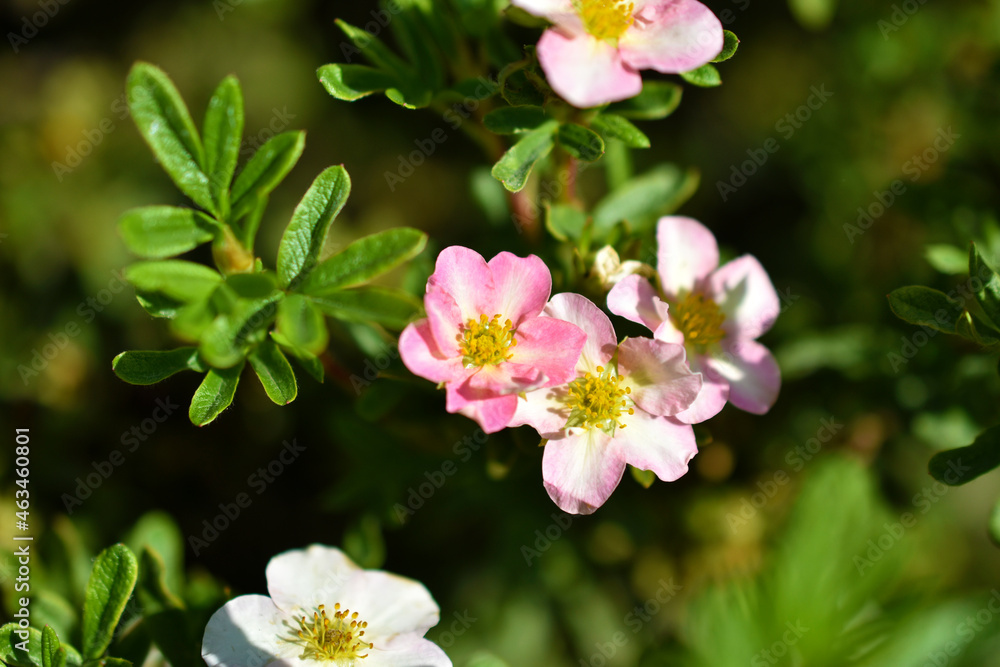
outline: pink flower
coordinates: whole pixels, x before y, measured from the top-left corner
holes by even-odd
[[[512,4],[551,22],[554,28],[546,30],[537,46],[539,60],[553,89],[569,102],[580,108],[588,108],[630,98],[641,92],[642,82],[639,70],[650,69],[669,74],[693,70],[709,62],[721,52],[724,42],[723,29],[719,19],[705,6],[695,0],[512,0]]]
[[[565,293],[552,297],[543,314],[578,325],[588,336],[571,381],[566,385],[529,391],[519,403],[511,426],[530,425],[547,441],[543,458],[543,483],[554,502],[567,513],[590,514],[604,503],[620,482],[627,464],[653,472],[663,481],[674,481],[687,472],[689,462],[697,450],[692,427],[671,417],[689,407],[699,393],[702,376],[691,373],[686,364],[684,347],[645,338],[623,340],[620,346],[609,318],[597,306],[581,295]]]
[[[693,405],[676,417],[687,423],[699,423],[719,413],[728,401],[740,409],[757,414],[765,414],[776,400],[781,384],[780,370],[770,352],[755,340],[771,328],[780,310],[778,296],[765,270],[753,256],[744,255],[720,267],[717,241],[707,228],[693,219],[681,217],[663,217],[658,224],[658,271],[661,290],[660,294],[646,279],[636,275],[628,276],[612,288],[608,296],[608,307],[613,313],[647,326],[658,340],[686,345],[691,370],[704,374],[704,388]]]
[[[447,412],[459,412],[477,421],[488,434],[507,426],[517,407],[517,394],[543,387],[564,384],[571,378],[586,336],[577,326],[548,317],[538,317],[551,294],[551,274],[542,260],[535,256],[521,258],[503,251],[487,263],[481,255],[467,248],[452,246],[441,252],[427,284],[425,302],[428,318],[409,325],[400,336],[399,347],[403,362],[414,374],[445,385]]]

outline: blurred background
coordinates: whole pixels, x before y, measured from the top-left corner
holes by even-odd
[[[189,579],[222,594],[265,592],[264,568],[271,555],[316,542],[346,547],[360,562],[422,580],[441,604],[443,623],[429,633],[457,664],[569,665],[998,665],[1000,554],[985,530],[1000,490],[997,473],[955,489],[933,482],[925,467],[934,451],[965,445],[998,418],[997,358],[957,338],[924,334],[892,317],[884,295],[903,284],[927,284],[947,292],[966,281],[964,257],[971,239],[1000,254],[997,180],[1000,175],[1000,1],[904,2],[715,0],[706,2],[743,41],[717,89],[686,88],[679,111],[664,121],[642,124],[654,147],[636,156],[639,170],[667,161],[699,171],[701,188],[681,210],[712,228],[728,257],[748,252],[759,257],[782,296],[783,314],[763,341],[776,353],[784,375],[783,393],[771,413],[759,418],[729,407],[701,430],[702,448],[683,480],[644,488],[627,474],[612,499],[593,516],[566,519],[542,489],[537,437],[527,428],[485,437],[465,418],[445,414],[443,394],[407,374],[393,353],[390,333],[334,323],[324,385],[301,375],[299,399],[279,409],[247,375],[233,407],[207,428],[194,428],[185,413],[198,379],[184,373],[153,387],[130,387],[111,374],[111,358],[124,349],[165,349],[173,345],[167,328],[141,310],[117,273],[133,260],[115,230],[120,213],[137,205],[187,203],[158,166],[128,116],[123,83],[133,61],[151,61],[172,76],[198,122],[215,85],[228,73],[240,78],[246,101],[246,156],[280,130],[307,129],[306,153],[271,199],[256,252],[272,266],[279,238],[295,204],[320,169],[343,162],[354,180],[353,194],[331,233],[330,250],[385,227],[407,225],[430,234],[429,250],[391,279],[419,293],[439,249],[458,242],[489,256],[502,249],[550,258],[558,289],[578,289],[557,268],[566,251],[551,239],[530,243],[505,220],[485,214],[470,194],[470,174],[485,165],[476,146],[432,112],[404,110],[379,95],[351,104],[331,99],[314,76],[320,64],[344,61],[344,41],[334,18],[362,26],[375,20],[376,3],[257,0],[108,2],[4,0],[0,74],[0,427],[32,429],[32,517],[43,558],[34,565],[46,598],[43,615],[72,628],[72,561],[128,536],[141,516],[170,532]],[[443,126],[448,138],[401,184],[386,183],[415,145]],[[3,535],[14,529],[12,454],[1,456]],[[205,528],[244,491],[254,502],[214,535]],[[580,196],[591,204],[605,193],[597,168],[580,180]],[[514,43],[533,44],[538,32],[508,24]],[[286,441],[304,448],[289,465],[277,459]],[[4,570],[5,614],[13,612],[10,570]],[[648,260],[655,250],[650,237],[635,255]]]

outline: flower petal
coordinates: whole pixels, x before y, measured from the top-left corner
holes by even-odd
[[[695,401],[702,387],[702,376],[691,372],[686,361],[686,353],[683,346],[661,342],[648,338],[631,338],[622,342],[619,348],[619,374],[625,377],[623,385],[631,389],[630,397],[640,409],[653,415],[670,416],[685,410]]]
[[[549,440],[545,447],[542,466],[544,485],[550,497],[563,511],[573,514],[591,514],[606,501],[619,483],[625,469],[625,463],[610,446],[610,438],[603,432],[597,429],[571,429],[564,438]]]
[[[596,367],[607,365],[617,349],[617,336],[609,317],[590,300],[581,295],[573,293],[559,293],[551,299],[543,312],[546,316],[574,324],[586,334],[587,338],[582,349],[577,366],[577,372],[596,372]]]
[[[512,355],[511,363],[527,365],[539,370],[549,379],[544,386],[556,386],[564,384],[576,377],[576,367],[588,335],[579,327],[569,322],[549,317],[540,317],[528,321],[518,328],[516,335],[517,345],[511,349]]]
[[[362,662],[365,667],[452,667],[452,662],[441,648],[431,641],[413,634],[397,636],[386,642],[377,643]]]
[[[284,611],[291,614],[303,609],[312,610],[320,604],[333,604],[345,585],[360,569],[341,549],[315,544],[305,549],[292,550],[281,553],[270,560],[265,571],[269,594],[275,605]]]
[[[703,382],[701,390],[692,405],[686,410],[675,415],[675,418],[684,423],[691,424],[697,424],[705,421],[717,415],[725,406],[729,398],[730,392],[730,383],[717,374],[712,368],[700,363],[700,358],[693,355],[689,359],[689,365],[692,371],[701,373]]]
[[[494,313],[487,313],[492,307],[494,289],[492,273],[483,257],[473,250],[460,246],[451,246],[441,251],[436,261],[434,273],[429,277],[426,288],[428,293],[440,290],[452,297],[459,310],[461,323],[470,319],[479,319],[480,315],[487,314],[490,318]]]
[[[709,367],[727,380],[730,386],[729,402],[740,409],[756,414],[764,414],[770,410],[777,398],[781,384],[780,368],[767,348],[756,341],[744,340],[737,340],[726,346],[726,353],[724,358],[715,357],[707,359],[706,363]]]
[[[655,332],[662,323],[668,319],[668,304],[659,298],[654,288],[646,278],[638,275],[628,275],[619,281],[610,291],[607,297],[608,309],[613,313],[634,322],[642,324],[651,330]]]
[[[446,358],[458,357],[461,353],[459,341],[461,337],[462,326],[469,320],[463,319],[461,310],[450,294],[440,290],[426,292],[424,301],[429,327],[437,347],[442,356]]]
[[[627,418],[625,428],[617,430],[612,443],[619,455],[629,464],[641,470],[651,470],[663,481],[674,481],[688,472],[688,463],[698,451],[692,426],[682,423],[674,418],[654,416],[638,409],[635,414]]]
[[[547,266],[539,257],[532,255],[522,258],[507,252],[501,252],[489,261],[488,265],[492,273],[495,300],[491,305],[495,310],[487,315],[501,314],[501,320],[510,319],[516,329],[525,321],[540,314],[551,294],[552,282],[551,274]]]
[[[290,642],[282,641],[282,637],[290,635],[287,624],[292,620],[267,597],[262,595],[244,595],[231,600],[213,614],[206,626],[202,644],[202,656],[209,667],[244,667],[248,665],[282,667],[304,667],[307,663],[297,657],[301,652],[301,648]]]
[[[709,62],[717,56],[723,48],[724,40],[722,24],[710,9],[696,0],[660,0],[656,2],[648,2],[636,12],[633,26],[619,39],[619,48],[625,62],[635,70],[651,69],[670,74],[693,70]]]
[[[359,621],[368,622],[365,639],[374,643],[377,647],[396,635],[413,633],[419,638],[439,622],[439,607],[425,586],[417,581],[387,572],[375,570],[362,570],[354,573],[335,598],[326,601],[328,609],[336,603],[359,614]]]
[[[726,316],[724,327],[734,338],[755,339],[770,329],[780,312],[780,300],[766,271],[757,259],[750,255],[744,255],[719,268],[710,278],[710,288],[714,298]]]
[[[462,366],[460,357],[445,358],[435,342],[428,320],[424,319],[408,325],[400,335],[399,350],[402,361],[412,373],[436,383],[464,379],[467,374]]]
[[[580,108],[588,108],[634,97],[642,91],[642,79],[638,72],[626,66],[622,61],[618,49],[604,40],[599,40],[585,33],[570,37],[558,30],[548,29],[542,36],[537,46],[539,60],[552,88],[567,101]]]
[[[477,399],[470,400],[462,396],[458,391],[459,387],[454,385],[447,385],[446,390],[446,410],[451,413],[459,413],[477,422],[486,433],[494,433],[505,428],[513,417],[517,406],[517,394],[510,394],[493,398]]]
[[[578,13],[573,4],[572,0],[511,0],[511,4],[524,10],[533,15],[545,18],[563,29],[571,29],[574,33],[583,31],[583,25]]]
[[[517,401],[517,408],[514,416],[508,425],[512,427],[528,425],[537,431],[541,438],[550,439],[561,437],[561,432],[569,418],[569,410],[564,404],[565,391],[559,387],[540,389],[527,393]]]
[[[507,362],[494,366],[484,366],[469,376],[467,380],[458,386],[458,393],[468,401],[480,400],[537,389],[545,384],[547,379],[543,372],[534,366],[511,362]]]
[[[675,216],[668,216],[660,219],[657,230],[658,256],[658,272],[660,276],[663,290],[668,298],[673,299],[681,292],[691,292],[718,267],[719,257],[718,247],[713,234],[701,223],[690,218]]]

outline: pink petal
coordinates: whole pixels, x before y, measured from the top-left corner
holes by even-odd
[[[429,328],[439,352],[444,357],[449,358],[461,355],[460,344],[462,327],[468,320],[462,318],[461,310],[450,294],[443,291],[429,291],[425,294],[424,301]]]
[[[665,343],[648,338],[631,338],[622,342],[619,348],[619,374],[625,376],[623,386],[631,388],[630,397],[640,409],[655,415],[666,416],[674,415],[688,408],[695,400],[701,390],[702,380],[700,375],[692,373],[687,366],[685,348],[679,345]]]
[[[459,413],[477,422],[485,433],[495,433],[506,427],[513,417],[517,407],[517,394],[510,394],[493,398],[470,400],[462,396],[458,390],[460,388],[449,384],[446,388],[446,410],[451,413]]]
[[[612,313],[643,325],[655,332],[664,321],[669,319],[668,314],[668,305],[660,299],[654,288],[646,278],[633,274],[621,279],[610,291],[607,297],[608,308]]]
[[[777,399],[781,384],[780,369],[768,349],[756,341],[746,340],[737,340],[726,346],[724,358],[716,357],[705,360],[708,366],[729,382],[730,386],[729,401],[738,408],[756,414],[763,414],[769,411]]]
[[[683,332],[676,327],[672,319],[668,317],[662,321],[658,328],[654,330],[654,339],[667,343],[683,345],[685,342],[685,336]]]
[[[510,427],[528,425],[535,429],[541,438],[552,439],[562,437],[561,433],[569,417],[569,411],[564,402],[566,393],[564,389],[558,387],[540,389],[526,393],[524,397],[519,398],[515,414],[509,424]]]
[[[549,441],[545,446],[542,467],[544,485],[550,497],[563,511],[573,514],[591,514],[606,501],[619,483],[625,469],[625,463],[609,444],[610,438],[603,432],[597,429],[575,429],[564,438]]]
[[[506,362],[495,366],[483,366],[471,374],[466,381],[459,386],[458,391],[466,400],[480,400],[488,398],[534,390],[546,384],[547,379],[543,372],[534,366],[510,362]]]
[[[579,327],[571,323],[550,317],[539,317],[524,323],[516,332],[517,345],[511,349],[512,355],[511,363],[526,365],[540,370],[548,379],[546,386],[555,386],[564,384],[576,377],[576,366],[587,338],[586,333]]]
[[[617,336],[610,320],[606,314],[586,297],[573,293],[559,293],[551,299],[543,312],[546,316],[571,323],[580,328],[587,336],[577,367],[578,372],[596,372],[597,366],[606,366],[617,349]]]
[[[627,463],[641,470],[651,470],[663,481],[674,481],[688,472],[688,464],[698,451],[692,426],[670,417],[659,417],[637,410],[635,415],[629,417],[626,422],[627,427],[617,429],[612,444]]]
[[[285,623],[291,619],[277,607],[270,598],[260,595],[244,595],[231,600],[213,614],[205,629],[202,645],[202,656],[209,667],[243,667],[249,664],[277,667],[303,667],[307,662],[298,659],[302,648],[279,639],[287,634]]]
[[[539,257],[532,255],[525,258],[518,257],[508,252],[501,252],[487,263],[493,275],[494,295],[495,300],[490,304],[494,311],[486,315],[501,314],[501,320],[510,319],[516,329],[527,319],[539,316],[549,298],[552,286],[551,274],[547,266]]]
[[[660,219],[657,230],[658,256],[658,272],[660,276],[663,290],[668,298],[675,299],[679,293],[692,291],[717,268],[719,260],[718,246],[713,234],[701,223],[690,218],[675,216],[669,216]]]
[[[483,257],[471,249],[459,246],[451,246],[441,251],[436,261],[434,273],[429,277],[427,284],[427,292],[442,291],[448,294],[455,302],[459,310],[460,321],[465,322],[469,319],[478,319],[483,313],[491,317],[496,313],[486,312],[492,308],[494,289],[492,273]]]
[[[768,275],[757,259],[749,255],[744,255],[719,268],[710,278],[710,288],[714,298],[726,316],[725,329],[733,338],[748,339],[755,339],[770,329],[780,312],[780,303],[779,298]]]
[[[713,60],[722,50],[724,41],[722,24],[709,8],[695,0],[660,0],[646,3],[636,14],[633,26],[619,39],[619,48],[625,62],[635,70],[653,69],[663,73],[678,73],[693,70]]]
[[[691,424],[701,423],[715,416],[720,413],[729,399],[730,391],[729,383],[708,366],[699,363],[699,357],[692,356],[688,359],[691,370],[702,374],[702,388],[692,405],[686,410],[675,415],[675,418],[684,423]]]
[[[468,373],[462,366],[461,357],[446,358],[437,346],[427,319],[409,324],[400,335],[399,348],[402,361],[412,373],[436,383],[452,380],[464,380]]]
[[[273,557],[269,562],[265,570],[269,594],[275,605],[289,614],[301,609],[311,609],[338,596],[343,587],[360,568],[339,549],[318,545],[312,545],[308,548],[287,551]]]
[[[617,49],[606,41],[597,39],[587,34],[568,36],[556,30],[550,29],[544,32],[537,46],[539,60],[552,88],[567,101],[580,108],[588,108],[634,97],[642,91],[642,80],[640,74],[624,64]]]
[[[414,634],[399,635],[387,641],[377,642],[374,649],[369,650],[367,657],[357,663],[367,667],[452,667],[452,662],[441,648],[431,641]]]

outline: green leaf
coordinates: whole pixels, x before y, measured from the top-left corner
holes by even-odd
[[[706,64],[694,70],[681,73],[681,77],[686,81],[696,86],[703,87],[713,87],[721,85],[722,81],[718,71],[712,64]]]
[[[159,553],[146,546],[141,552],[138,582],[136,592],[143,609],[144,617],[168,609],[184,609],[184,604],[169,588],[166,581],[167,571],[163,560]]]
[[[277,313],[277,304],[285,295],[281,292],[276,292],[267,297],[253,300],[239,299],[235,302],[229,312],[223,312],[205,329],[200,338],[199,352],[204,360],[216,368],[228,368],[240,362],[249,348],[263,340],[270,325],[275,320]]]
[[[162,70],[150,64],[141,62],[133,66],[128,77],[127,88],[129,110],[138,128],[159,161],[176,185],[196,203],[207,210],[217,212],[212,198],[208,176],[203,172],[204,156],[202,144],[187,108],[173,83]]]
[[[545,221],[546,227],[555,238],[561,241],[574,240],[579,239],[587,223],[587,214],[573,206],[565,204],[548,205]]]
[[[124,273],[127,280],[139,290],[143,292],[159,293],[185,303],[206,299],[222,281],[222,276],[214,270],[206,266],[182,260],[163,260],[157,261],[138,262],[126,268]]]
[[[126,351],[116,356],[112,363],[113,372],[123,381],[136,385],[150,385],[155,384],[179,372],[186,370],[205,372],[206,368],[199,359],[197,349],[193,347],[185,347],[167,351]]]
[[[623,116],[612,114],[604,114],[594,119],[591,127],[602,134],[606,138],[614,138],[620,140],[631,148],[649,148],[651,144],[649,138],[631,122]]]
[[[175,318],[184,306],[183,302],[165,296],[161,294],[136,290],[135,294],[137,301],[140,305],[147,313],[156,318]]]
[[[937,271],[949,275],[965,275],[968,270],[968,254],[960,248],[947,244],[930,244],[925,247],[924,256]]]
[[[1000,339],[993,335],[980,330],[981,328],[977,323],[979,320],[972,315],[969,311],[963,311],[956,320],[955,325],[955,333],[980,345],[987,346],[991,346],[1000,343]],[[989,329],[989,325],[981,325],[983,329]]]
[[[88,583],[85,598],[82,628],[83,656],[88,660],[98,659],[104,654],[111,642],[114,631],[136,583],[138,572],[138,563],[133,553],[124,544],[117,544],[101,552],[96,559]]]
[[[232,403],[242,370],[245,362],[240,361],[236,366],[226,369],[212,369],[206,375],[203,381],[193,396],[189,412],[190,421],[197,426],[204,426],[211,422]]]
[[[426,245],[427,235],[413,228],[394,228],[364,237],[351,243],[343,250],[327,259],[314,268],[302,284],[300,292],[311,295],[322,295],[331,291],[360,285],[396,267],[420,253]]]
[[[789,0],[789,6],[797,21],[805,27],[814,30],[820,30],[827,27],[832,20],[835,13],[837,0]]]
[[[148,206],[130,210],[123,215],[119,222],[119,229],[124,241],[130,250],[139,256],[150,259],[160,259],[184,253],[193,249],[201,244],[212,240],[218,229],[218,223],[203,214],[192,209],[168,206]]]
[[[304,350],[314,355],[320,353],[327,348],[329,337],[325,320],[322,313],[315,304],[305,297],[297,294],[290,294],[279,305],[276,330],[287,344]]]
[[[146,513],[140,518],[129,532],[126,543],[135,553],[139,553],[140,568],[138,585],[140,592],[143,584],[145,551],[150,551],[162,564],[164,585],[174,594],[179,595],[183,592],[184,576],[184,537],[175,521],[166,512],[154,510]]]
[[[926,326],[950,334],[956,333],[955,324],[956,313],[960,311],[956,302],[942,292],[923,286],[909,286],[895,290],[888,295],[890,307],[895,315],[906,322],[921,326]]]
[[[232,220],[239,220],[259,206],[261,201],[282,181],[298,160],[304,148],[305,142],[305,132],[295,131],[276,135],[265,143],[251,158],[236,178],[231,192],[232,210]]]
[[[248,274],[234,274],[226,277],[226,284],[239,298],[251,300],[270,298],[277,290],[277,284],[274,275],[268,272]]]
[[[268,338],[253,349],[249,356],[249,360],[254,370],[261,382],[269,398],[278,405],[286,405],[295,400],[297,393],[297,385],[294,373],[287,359],[272,339]]]
[[[386,90],[386,94],[389,99],[405,107],[418,108],[427,106],[431,102],[432,94],[416,72],[377,37],[369,32],[338,19],[336,23],[350,40],[372,64],[396,78],[398,85]]]
[[[578,124],[567,123],[560,126],[557,136],[560,146],[576,158],[588,162],[594,162],[604,155],[605,147],[603,139],[595,132]]]
[[[280,345],[283,350],[294,358],[299,365],[311,376],[320,383],[323,383],[325,378],[325,371],[322,363],[316,355],[302,348],[296,346],[292,343],[279,331],[276,330],[271,332],[271,338]]]
[[[975,243],[970,245],[969,264],[969,271],[970,279],[977,279],[983,287],[974,293],[976,300],[981,307],[990,324],[996,329],[1000,330],[1000,277],[994,269],[987,264],[980,254]]]
[[[632,476],[642,487],[647,489],[650,488],[656,479],[656,475],[653,471],[639,469],[630,465],[629,469]]]
[[[636,229],[650,227],[654,220],[677,209],[696,191],[699,179],[695,170],[682,170],[675,166],[667,164],[657,168],[642,176],[633,179],[620,188],[611,192],[595,207],[593,214],[595,233],[599,238],[611,230],[615,224],[628,220]]]
[[[989,521],[989,533],[992,540],[996,545],[1000,545],[1000,500],[998,500],[993,509]]]
[[[43,663],[42,654],[42,633],[34,628],[27,628],[28,637],[24,640],[16,633],[24,631],[15,623],[8,623],[0,628],[0,659],[5,663],[14,667],[42,667]],[[20,645],[24,646],[26,641],[27,652],[17,646]]]
[[[670,115],[679,106],[684,88],[676,83],[668,82],[648,81],[643,84],[642,92],[636,97],[612,104],[607,108],[607,112],[632,119],[645,120],[660,120]]]
[[[529,105],[513,106],[499,108],[489,113],[484,117],[483,122],[487,129],[497,134],[514,134],[526,132],[537,128],[550,119],[542,107]]]
[[[320,81],[329,94],[337,99],[345,101],[356,101],[377,92],[381,92],[400,85],[395,77],[381,70],[363,65],[343,64],[327,64],[316,70]]]
[[[66,663],[66,650],[61,648],[59,639],[54,629],[46,625],[42,631],[42,638],[41,655],[43,667],[63,667]]]
[[[501,94],[505,101],[512,105],[518,106],[527,105],[541,105],[545,103],[546,97],[537,84],[536,79],[528,75],[528,71],[524,68],[511,69],[507,68],[500,73],[499,79]]]
[[[296,208],[279,246],[277,268],[280,286],[287,287],[306,277],[316,262],[330,225],[343,208],[350,193],[351,183],[348,173],[341,165],[325,169],[315,180]]]
[[[981,433],[971,445],[938,453],[929,462],[929,472],[935,479],[950,486],[957,486],[965,484],[982,475],[991,471],[1000,465],[1000,426],[994,426]]]
[[[229,76],[222,81],[210,100],[204,121],[203,130],[205,157],[205,170],[209,178],[210,188],[218,210],[224,215],[228,212],[229,198],[229,187],[232,181],[238,159],[244,125],[244,106],[242,92],[236,77]]]
[[[491,172],[494,178],[501,182],[509,192],[517,192],[524,188],[532,169],[537,162],[549,154],[554,146],[554,134],[559,130],[559,123],[553,120],[526,134],[512,147],[508,150],[494,166]]]
[[[393,4],[384,3],[384,6],[394,10],[394,16],[389,24],[396,41],[425,84],[432,90],[438,90],[444,86],[444,67],[435,44],[436,36],[426,20],[428,16],[441,11],[433,6],[428,0],[393,0]]]
[[[412,319],[418,315],[422,307],[422,303],[411,295],[402,291],[370,286],[332,292],[321,297],[309,297],[326,314],[339,319],[364,322],[373,321],[394,329],[403,329]]]
[[[737,52],[740,42],[737,36],[732,31],[724,30],[724,45],[720,53],[712,62],[715,63],[723,62],[733,57]]]
[[[100,660],[97,667],[133,667],[133,663],[128,660],[114,657],[107,657]]]
[[[212,297],[180,306],[170,323],[170,329],[175,335],[184,340],[192,343],[200,340],[204,332],[214,321],[219,314]]]

